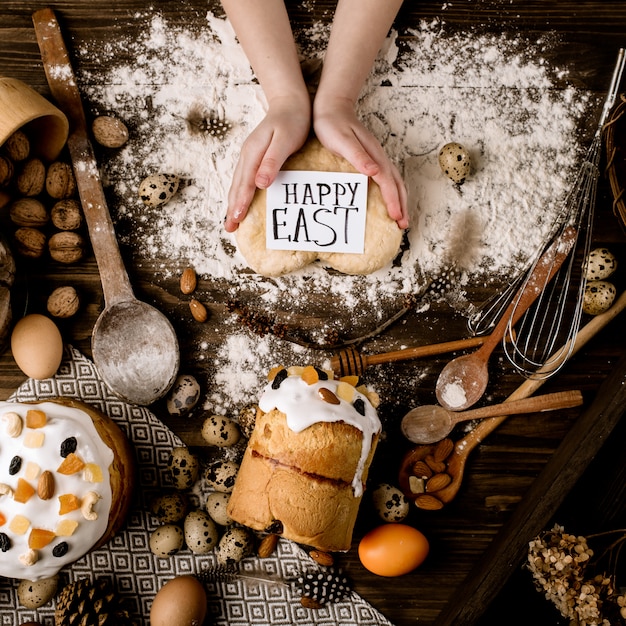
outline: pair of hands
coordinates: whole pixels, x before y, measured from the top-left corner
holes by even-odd
[[[311,105],[285,98],[271,101],[266,116],[244,142],[239,161],[236,167],[228,197],[228,208],[224,228],[229,232],[235,231],[246,214],[256,189],[270,186],[288,157],[302,147],[308,137],[311,126]],[[349,161],[357,171],[372,178],[379,186],[390,217],[401,229],[408,228],[407,192],[399,172],[374,136],[358,119],[350,101],[338,99],[313,108],[313,128],[318,139],[327,149]]]

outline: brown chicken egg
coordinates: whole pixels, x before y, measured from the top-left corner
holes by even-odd
[[[35,379],[44,379],[53,376],[59,367],[63,354],[63,342],[61,334],[54,322],[46,316],[38,314],[28,314],[16,323],[11,336],[11,350],[16,363],[21,370],[28,376]]]
[[[207,599],[205,590],[201,582],[193,576],[183,575],[174,578],[167,582],[158,592],[155,597],[150,610],[150,626],[203,626],[207,611]]]

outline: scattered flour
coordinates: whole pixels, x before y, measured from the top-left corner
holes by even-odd
[[[580,155],[578,127],[590,115],[590,95],[565,85],[566,74],[544,61],[546,43],[507,39],[503,34],[447,33],[444,21],[423,22],[408,32],[390,34],[357,103],[359,114],[401,169],[409,191],[411,224],[401,256],[393,266],[366,277],[338,276],[317,265],[276,280],[264,281],[247,271],[232,236],[223,230],[228,188],[242,142],[264,115],[265,99],[229,23],[209,13],[194,26],[171,25],[157,12],[136,15],[145,25],[137,39],[119,40],[97,49],[85,44],[78,54],[98,69],[93,75],[84,70],[78,77],[94,113],[112,110],[128,122],[134,138],[125,148],[103,160],[103,178],[115,200],[111,209],[120,241],[131,250],[137,264],[156,258],[170,261],[161,267],[164,277],[189,263],[203,277],[223,282],[226,290],[259,289],[262,302],[303,301],[320,292],[335,294],[349,310],[404,294],[419,294],[437,273],[451,263],[461,269],[464,283],[485,283],[508,276],[543,245],[562,212],[561,204]],[[239,328],[226,340],[215,365],[218,385],[258,390],[262,367],[271,359],[274,339],[252,337]],[[185,181],[175,200],[157,210],[148,210],[135,195],[142,177],[154,172],[178,173]],[[460,142],[471,152],[473,173],[460,188],[444,177],[437,163],[438,148],[450,141]],[[314,67],[322,59],[328,27],[316,24],[296,33],[304,67]],[[204,134],[189,121],[194,116],[219,118],[233,125],[222,140]],[[459,283],[451,291],[463,292]]]

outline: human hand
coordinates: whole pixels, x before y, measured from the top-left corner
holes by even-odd
[[[308,136],[310,129],[310,103],[307,95],[306,102],[288,98],[273,101],[269,106],[266,116],[248,137],[242,147],[239,160],[234,172],[228,196],[228,206],[225,224],[226,231],[234,232],[246,215],[257,188],[264,189],[270,186],[275,179],[280,169],[288,157],[302,147]]]
[[[358,120],[351,101],[347,99],[338,98],[320,103],[316,100],[314,104],[313,126],[316,136],[327,149],[349,161],[359,172],[372,178],[379,186],[390,217],[403,229],[408,227],[407,191],[399,171],[388,157],[380,144],[370,131]]]

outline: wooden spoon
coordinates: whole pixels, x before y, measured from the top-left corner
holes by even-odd
[[[453,500],[459,491],[462,482],[467,459],[474,448],[501,424],[506,420],[507,414],[485,419],[466,435],[455,443],[452,452],[445,461],[447,474],[451,476],[451,482],[444,488],[431,495],[443,506]],[[623,292],[608,311],[596,316],[578,331],[574,339],[555,351],[554,362],[549,358],[548,371],[552,371],[555,363],[560,364],[573,356],[612,320],[626,308],[626,292]],[[420,445],[408,452],[403,458],[399,473],[399,483],[406,496],[420,504],[417,500],[418,494],[411,492],[409,482],[413,467],[416,461],[425,459],[434,452],[436,445]],[[505,403],[528,397],[538,390],[548,378],[539,378],[525,380],[517,389],[510,394]],[[568,346],[573,343],[571,354]]]
[[[98,167],[89,138],[84,110],[60,27],[53,11],[48,8],[33,13],[33,21],[49,86],[58,106],[67,115],[70,125],[68,144],[80,198],[101,278],[106,305],[94,327],[92,337],[93,358],[101,377],[114,393],[130,403],[141,405],[151,404],[163,396],[171,387],[177,374],[180,360],[178,342],[174,329],[165,316],[155,308],[135,298],[120,252],[101,183]]]
[[[402,418],[401,427],[403,435],[411,442],[421,444],[435,443],[448,436],[456,424],[465,421],[488,418],[506,414],[507,416],[518,414],[541,412],[578,406],[584,402],[580,390],[559,392],[491,405],[465,411],[450,411],[438,405],[422,405],[411,410]]]
[[[476,403],[482,396],[488,384],[488,372],[487,363],[490,355],[505,335],[507,328],[515,324],[535,301],[542,291],[558,270],[571,250],[576,240],[576,230],[569,225],[563,232],[548,248],[535,265],[528,279],[503,314],[499,322],[480,348],[473,353],[458,357],[449,362],[441,372],[436,384],[436,394],[439,404],[450,410],[464,410]]]

